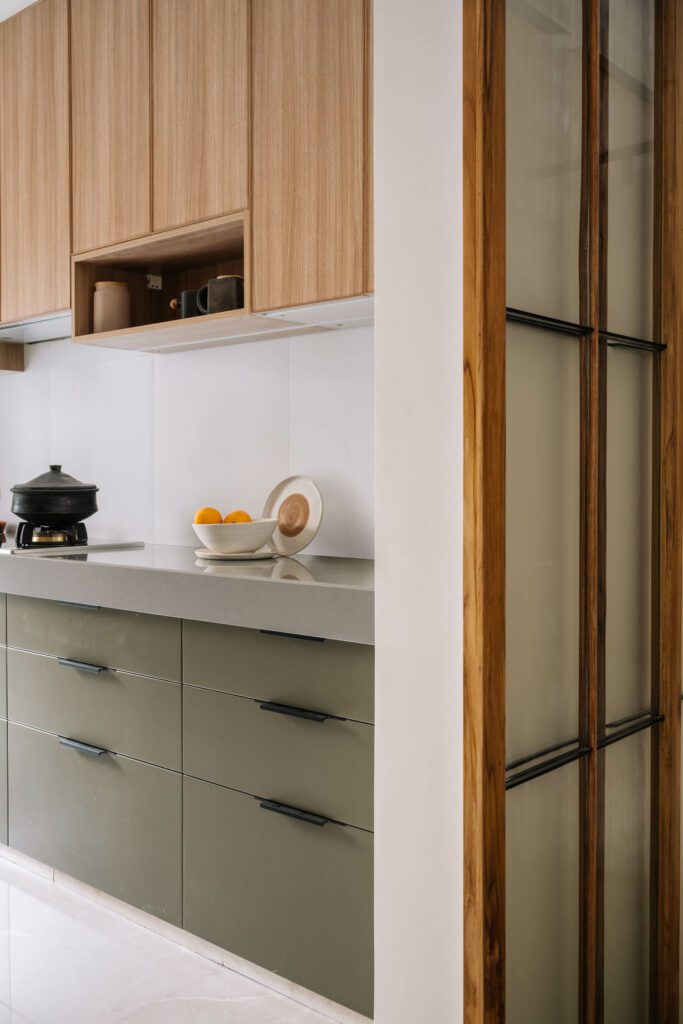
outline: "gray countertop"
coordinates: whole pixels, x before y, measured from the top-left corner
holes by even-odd
[[[374,562],[367,560],[302,555],[259,562],[199,562],[192,547],[146,544],[145,548],[48,557],[10,555],[8,548],[0,549],[0,592],[233,625],[295,633],[366,644],[374,643]]]

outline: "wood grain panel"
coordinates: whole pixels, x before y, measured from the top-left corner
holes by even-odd
[[[505,460],[505,0],[473,0],[463,5],[464,107],[463,163],[464,181],[464,724],[464,937],[465,941],[464,1024],[501,1024],[505,1019]]]
[[[655,252],[655,336],[668,346],[659,358],[659,379],[656,392],[659,434],[657,444],[660,458],[656,502],[659,540],[655,578],[658,593],[658,645],[655,656],[658,664],[657,708],[664,718],[655,738],[656,791],[652,794],[657,829],[653,844],[654,906],[656,910],[653,958],[654,970],[651,1019],[659,1024],[679,1024],[680,865],[681,817],[680,809],[681,677],[683,455],[681,441],[681,410],[683,406],[683,278],[680,267],[683,244],[683,15],[679,0],[662,0],[657,6],[657,56]]]
[[[150,0],[72,0],[71,7],[73,251],[79,252],[145,234],[150,231]]]
[[[22,372],[24,369],[24,345],[20,344],[4,342],[0,342],[0,371],[7,372]]]
[[[153,230],[199,221],[248,207],[248,0],[153,0]]]
[[[373,0],[368,0],[367,7],[366,42],[366,78],[365,82],[366,102],[366,121],[365,125],[366,145],[364,158],[365,168],[365,290],[368,294],[374,293],[374,142],[373,138],[374,126],[374,77],[373,73],[374,61],[374,16]]]
[[[254,309],[263,310],[363,294],[364,289],[365,233],[364,193],[366,25],[366,0],[252,0],[253,211]]]
[[[0,316],[5,321],[69,308],[70,301],[70,251],[69,50],[68,0],[43,0],[0,26],[0,224]]]

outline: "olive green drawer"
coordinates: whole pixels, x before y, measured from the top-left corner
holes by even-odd
[[[256,630],[188,621],[183,621],[183,682],[239,695],[315,709],[355,720],[372,723],[374,719],[374,648],[328,640],[319,641],[262,633]]]
[[[62,744],[56,736],[9,723],[9,843],[13,847],[76,878],[176,925],[182,922],[182,778],[179,774],[118,755],[88,756]]]
[[[7,608],[7,641],[9,646],[63,657],[104,666],[178,681],[181,677],[181,625],[179,620],[110,609],[72,605],[38,599],[9,596]]]
[[[373,937],[372,834],[355,828],[334,824],[320,826],[262,809],[258,799],[188,777],[184,779],[184,928],[232,952],[357,1011],[372,1017]]]
[[[182,687],[179,683],[111,671],[93,672],[62,664],[54,657],[10,649],[7,653],[8,697],[9,718],[14,722],[61,735],[87,737],[90,743],[129,756],[178,771],[182,770]]]
[[[7,718],[7,650],[4,646],[0,646],[0,718]]]
[[[6,608],[7,600],[5,594],[0,594],[0,643],[4,644],[6,641]]]
[[[8,838],[7,792],[7,734],[8,726],[6,721],[0,721],[0,842],[7,844]]]
[[[279,712],[300,710],[275,706],[273,710],[264,709],[258,701],[185,685],[184,696],[183,764],[185,773],[215,783],[296,806],[304,807],[339,821],[372,830],[373,824],[373,726],[348,720],[305,718]]]

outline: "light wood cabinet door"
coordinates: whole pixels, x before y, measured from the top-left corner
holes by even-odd
[[[151,230],[150,199],[150,0],[71,0],[72,136],[72,162],[73,252],[80,252],[146,234]]]
[[[365,188],[366,54],[367,8],[365,0],[252,0],[253,173],[253,305],[256,311],[357,295],[364,293],[366,246]]]
[[[68,0],[43,0],[0,25],[0,245],[0,317],[5,321],[69,308],[70,302],[70,248],[69,43]]]
[[[153,0],[153,228],[157,230],[200,221],[244,209],[248,204],[248,0]]]

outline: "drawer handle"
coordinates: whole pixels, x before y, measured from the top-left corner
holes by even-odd
[[[95,674],[107,671],[106,667],[83,662],[66,658],[60,657],[58,659],[58,664],[63,667],[68,667]]]
[[[100,610],[100,606],[78,602],[72,602],[61,600],[57,602],[61,606],[80,609],[85,610],[89,610],[96,611]]]
[[[88,756],[99,758],[109,752],[104,748],[99,747],[60,735],[58,738],[60,744],[73,749]]]
[[[326,638],[315,637],[293,633],[264,629],[260,630],[261,635],[286,638],[307,641],[315,643],[324,643]]]
[[[271,800],[261,799],[259,802],[262,809],[283,815],[321,827],[329,823],[332,819],[276,802]]]
[[[334,715],[308,710],[272,702],[258,702],[261,710],[321,723],[325,722],[327,719],[344,720]]]

